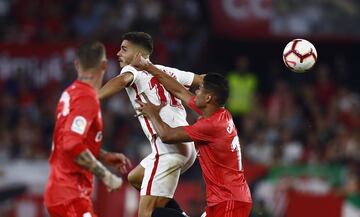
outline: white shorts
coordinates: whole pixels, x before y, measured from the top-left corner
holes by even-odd
[[[169,198],[173,198],[178,182],[180,175],[181,174],[191,167],[195,160],[197,155],[195,149],[187,157],[183,155],[176,153],[169,153],[158,155],[151,154],[141,161],[141,166],[145,168],[144,176],[142,182],[140,194],[143,196],[148,195],[165,197]],[[156,141],[161,142],[161,140],[159,139]]]

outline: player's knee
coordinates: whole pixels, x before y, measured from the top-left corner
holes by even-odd
[[[149,207],[145,208],[139,209],[138,213],[138,217],[151,217],[152,215],[152,213],[154,209],[152,206],[152,208]]]
[[[131,171],[128,175],[127,177],[128,181],[131,185],[137,189],[139,189],[141,186],[141,181],[138,180],[138,175],[135,173],[137,172]]]

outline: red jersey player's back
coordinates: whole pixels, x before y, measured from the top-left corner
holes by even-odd
[[[93,177],[92,173],[75,162],[74,158],[86,149],[90,150],[96,158],[99,154],[100,145],[102,138],[102,130],[103,126],[101,116],[100,105],[93,87],[83,82],[77,80],[72,84],[63,92],[56,109],[56,122],[53,140],[53,148],[50,160],[50,171],[49,180],[46,187],[45,198],[45,204],[51,206],[68,201],[75,198],[84,197],[89,197],[92,191]]]
[[[185,130],[190,138],[194,141],[199,151],[199,159],[206,185],[207,203],[208,206],[213,206],[222,202],[231,200],[251,203],[252,202],[250,191],[245,179],[241,161],[241,152],[239,140],[236,129],[229,111],[222,107],[210,116],[206,118],[199,118],[197,122],[193,125],[185,127]],[[196,111],[200,111],[196,106],[193,97],[188,104]]]

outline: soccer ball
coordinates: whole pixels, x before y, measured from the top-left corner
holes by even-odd
[[[317,58],[317,52],[313,44],[306,40],[302,39],[294,39],[288,43],[284,49],[283,54],[283,60],[286,66],[291,70],[297,73],[301,73],[305,72],[309,70],[315,65]]]

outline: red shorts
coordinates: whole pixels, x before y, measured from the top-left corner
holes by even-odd
[[[252,203],[241,202],[237,201],[225,201],[214,206],[208,207],[206,207],[206,217],[247,217],[249,216],[251,211]]]
[[[54,206],[47,207],[48,212],[51,217],[96,217],[98,216],[94,213],[92,203],[90,199],[82,198],[77,198],[75,199],[70,201],[70,202]]]

